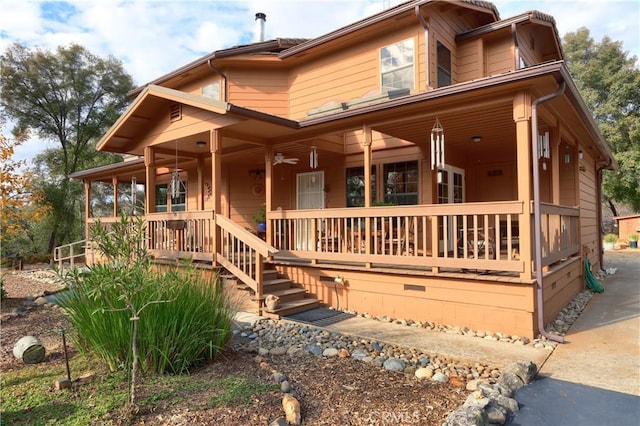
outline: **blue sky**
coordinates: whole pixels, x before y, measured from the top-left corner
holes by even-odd
[[[54,49],[58,46],[77,42],[99,56],[112,55],[123,61],[124,69],[132,75],[136,84],[141,85],[215,50],[253,41],[255,25],[254,16],[256,12],[266,12],[265,38],[286,37],[313,38],[383,10],[384,5],[392,6],[402,2],[398,0],[257,0],[232,1],[212,0],[72,0],[66,1],[0,0],[0,51],[4,51],[8,44],[16,41],[27,45]],[[589,28],[593,38],[598,42],[606,35],[623,43],[623,49],[640,58],[640,0],[582,1],[552,0],[495,0],[502,19],[536,9],[554,16],[560,36],[583,26]],[[18,148],[14,159],[30,158],[42,148],[43,142],[33,140]]]

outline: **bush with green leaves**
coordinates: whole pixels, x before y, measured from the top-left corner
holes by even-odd
[[[154,265],[145,245],[146,225],[142,218],[122,218],[108,227],[98,222],[92,229],[92,239],[102,261],[83,271],[76,270],[68,276],[69,290],[65,296],[58,298],[76,332],[74,338],[80,351],[98,353],[112,369],[131,368],[131,405],[135,408],[135,386],[138,363],[145,370],[157,372],[184,373],[192,367],[214,358],[222,352],[231,335],[233,318],[237,310],[237,305],[224,290],[219,277],[209,278],[188,262],[178,266],[168,267]]]
[[[106,361],[112,370],[131,365],[131,350],[132,324],[130,312],[125,310],[114,311],[105,303],[105,299],[118,300],[121,296],[115,286],[101,294],[95,291],[96,286],[109,280],[117,281],[130,280],[139,281],[141,290],[135,296],[133,303],[140,306],[149,301],[167,301],[149,305],[140,317],[137,340],[140,359],[142,369],[157,372],[184,373],[194,366],[215,358],[224,348],[230,336],[233,317],[236,311],[234,303],[224,292],[218,279],[209,280],[192,266],[172,267],[167,270],[150,270],[125,273],[124,269],[103,264],[93,266],[75,282],[65,296],[61,298],[61,303],[76,331],[74,337],[80,350],[96,352]]]

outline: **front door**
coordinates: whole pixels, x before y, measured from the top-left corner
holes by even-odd
[[[455,203],[465,203],[465,171],[463,169],[448,165],[445,165],[444,169],[438,170],[437,177],[438,204]],[[454,250],[453,221],[452,217],[449,216],[439,221],[439,248],[441,252],[444,251],[445,243],[445,233],[446,235],[446,246],[448,251]],[[461,227],[461,217],[457,217],[460,221],[457,225]]]
[[[307,209],[320,209],[324,208],[324,171],[315,171],[313,172],[301,173],[297,174],[296,183],[296,207],[298,210]],[[298,219],[296,225],[295,242],[296,250],[312,250],[316,236],[312,235],[312,219]]]

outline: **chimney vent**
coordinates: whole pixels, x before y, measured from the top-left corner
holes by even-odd
[[[261,12],[255,14],[256,28],[255,32],[256,40],[257,42],[261,42],[264,41],[264,35],[266,18],[266,14]]]

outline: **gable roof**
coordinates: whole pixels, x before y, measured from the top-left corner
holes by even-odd
[[[210,53],[187,64],[132,90],[127,93],[128,96],[137,96],[146,86],[153,85],[159,85],[166,81],[178,76],[198,67],[206,64],[216,59],[246,54],[258,53],[269,54],[276,54],[281,51],[307,41],[307,39],[301,38],[277,38],[271,40],[235,46],[215,51]]]
[[[294,47],[288,49],[279,54],[279,58],[286,58],[303,52],[307,50],[372,25],[389,19],[410,11],[415,11],[422,6],[430,3],[441,2],[448,2],[447,0],[412,0],[398,5],[371,16],[358,21],[316,38],[309,40]],[[499,14],[497,8],[491,3],[487,1],[477,0],[459,0],[450,2],[451,3],[466,4],[481,8],[486,9],[487,13],[493,15],[493,20],[499,20]]]
[[[555,39],[556,47],[560,53],[561,57],[565,57],[562,50],[562,42],[556,27],[556,22],[553,16],[536,10],[531,10],[519,15],[514,16],[506,19],[487,24],[456,36],[456,41],[459,41],[478,37],[491,32],[509,27],[515,24],[519,24],[527,22],[536,23],[542,23],[548,25],[552,28],[554,37]]]
[[[283,59],[344,36],[360,29],[391,18],[430,3],[439,2],[461,3],[487,10],[487,14],[492,15],[492,19],[499,20],[499,14],[497,8],[491,2],[480,0],[459,0],[455,1],[443,0],[410,0],[331,32],[313,39],[297,38],[280,38],[231,47],[214,51],[152,81],[129,91],[128,96],[137,96],[147,85],[158,85],[200,66],[210,64],[213,60],[246,54],[277,54],[279,58]]]
[[[136,98],[100,140],[97,145],[98,150],[108,150],[114,152],[124,152],[124,145],[135,137],[138,131],[146,125],[145,108],[152,109],[153,102],[164,101],[186,105],[213,113],[220,117],[225,116],[235,118],[244,123],[251,122],[247,129],[253,129],[256,133],[269,131],[279,133],[296,128],[299,124],[295,121],[228,103],[204,97],[157,85],[149,85],[143,89]],[[229,119],[224,124],[229,125]]]

